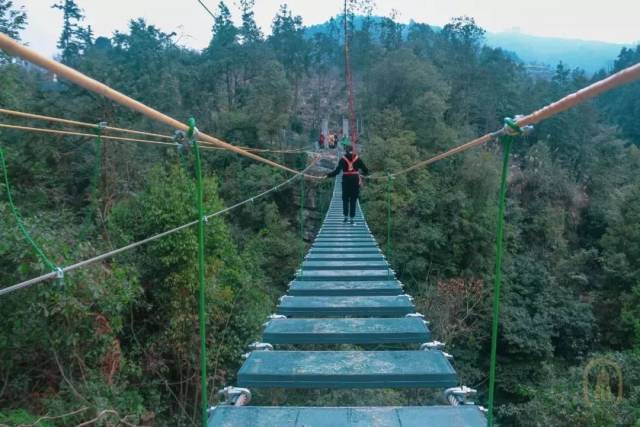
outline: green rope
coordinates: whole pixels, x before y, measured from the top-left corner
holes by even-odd
[[[90,190],[91,198],[89,206],[85,214],[85,217],[83,223],[83,229],[80,234],[82,240],[85,238],[91,219],[92,212],[98,212],[98,184],[101,176],[102,166],[102,143],[101,134],[103,126],[101,122],[95,129],[96,134],[95,145],[95,160],[94,169],[90,185]]]
[[[506,135],[501,138],[503,145],[503,157],[497,223],[495,270],[494,284],[492,330],[490,363],[489,386],[488,411],[488,426],[492,427],[494,420],[493,414],[494,410],[495,381],[496,373],[496,361],[500,300],[503,252],[505,198],[506,200],[508,167],[510,150],[514,137],[511,135]],[[511,119],[505,119],[505,124],[516,132],[521,135],[522,131]]]
[[[189,140],[193,142],[195,157],[196,189],[196,201],[198,213],[198,266],[199,288],[199,303],[198,307],[199,317],[200,345],[201,344],[200,354],[201,384],[202,426],[207,427],[208,394],[207,389],[207,359],[206,336],[205,291],[205,224],[206,220],[205,216],[203,198],[203,187],[200,148],[196,136],[195,119],[191,117],[188,121],[189,129],[187,133]]]
[[[391,273],[390,268],[392,249],[392,244],[391,240],[392,238],[391,234],[392,228],[392,205],[391,201],[392,185],[392,177],[388,174],[387,189],[387,230],[386,253],[387,262],[389,265],[388,272],[388,279]]]
[[[47,267],[53,271],[59,270],[55,264],[54,265],[45,254],[43,250],[33,239],[25,227],[22,219],[14,203],[12,195],[4,153],[1,146],[0,149],[0,166],[2,167],[7,196],[11,210],[20,231],[24,238],[31,246],[41,260]]]

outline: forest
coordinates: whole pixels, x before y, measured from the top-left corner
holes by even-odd
[[[539,124],[532,133],[514,142],[508,180],[504,268],[498,350],[496,414],[500,426],[640,426],[640,177],[640,83],[635,82]],[[0,425],[74,426],[97,418],[98,425],[192,426],[199,420],[197,229],[191,228],[52,281],[0,297]],[[64,19],[58,43],[60,61],[182,121],[195,116],[199,128],[234,145],[264,149],[311,149],[325,118],[337,130],[348,111],[345,85],[343,16],[330,20],[325,31],[308,35],[303,19],[285,4],[278,10],[268,36],[255,23],[252,0],[240,0],[239,25],[224,0],[214,9],[210,46],[199,52],[181,46],[176,33],[165,33],[143,18],[132,18],[128,31],[96,38],[76,0],[61,0],[54,5]],[[440,30],[416,22],[404,27],[392,16],[374,19],[369,1],[349,2],[348,31],[363,159],[373,173],[393,172],[502,126],[503,118],[528,113],[604,77],[640,61],[640,47],[621,49],[612,69],[590,74],[558,64],[551,79],[533,78],[513,53],[484,45],[484,32],[471,17],[457,17]],[[54,265],[67,265],[196,219],[192,158],[174,148],[19,131],[0,128],[0,146],[5,160],[0,188],[0,281],[2,288],[50,271],[19,231],[14,205],[31,236]],[[464,384],[478,389],[477,404],[487,404],[492,290],[501,146],[495,142],[395,178],[391,195],[391,263],[421,312],[430,319],[435,339],[446,342]],[[206,227],[207,337],[210,404],[217,404],[216,390],[233,383],[247,345],[255,341],[318,229],[333,183],[308,181],[303,198],[298,183],[210,221]],[[0,108],[162,133],[174,131],[0,52]],[[228,152],[203,151],[206,212],[214,212],[287,180],[289,174]],[[443,402],[436,393],[387,390],[370,392],[341,391],[257,394],[258,403],[283,405],[425,405]],[[621,395],[597,400],[584,398],[583,377],[588,362],[600,358],[611,360],[622,370]],[[380,246],[387,244],[387,182],[367,180],[361,204]],[[0,0],[0,31],[18,40],[30,17],[10,0]],[[263,154],[298,170],[309,162],[305,151]],[[1,115],[2,123],[57,128],[65,127]]]

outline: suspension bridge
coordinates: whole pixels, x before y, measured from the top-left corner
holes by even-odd
[[[100,255],[65,266],[57,266],[50,261],[22,226],[21,232],[51,271],[20,283],[0,288],[0,296],[60,278],[66,274],[194,226],[198,226],[199,314],[202,425],[217,426],[404,426],[476,426],[493,425],[497,333],[499,317],[503,221],[510,142],[524,132],[526,128],[621,85],[640,79],[640,64],[627,68],[528,115],[506,120],[504,127],[399,171],[371,178],[392,181],[393,177],[423,167],[499,138],[503,141],[504,151],[498,220],[488,401],[487,412],[467,399],[475,391],[460,384],[452,357],[445,352],[442,344],[432,339],[427,320],[418,313],[372,235],[359,206],[356,227],[342,223],[339,209],[340,185],[336,184],[330,206],[319,233],[291,283],[287,294],[281,298],[275,314],[265,324],[261,342],[253,343],[237,376],[237,384],[221,390],[224,399],[221,405],[212,408],[208,402],[206,360],[204,249],[204,230],[208,218],[223,214],[261,197],[265,197],[297,179],[319,179],[308,172],[313,164],[299,171],[261,156],[255,151],[235,146],[196,130],[194,120],[183,123],[143,104],[69,67],[42,56],[0,33],[0,48],[84,88],[183,133],[195,153],[198,217],[193,221]],[[217,212],[206,214],[203,210],[200,147],[223,149],[293,174],[290,178],[274,187]],[[251,389],[324,389],[407,388],[442,390],[445,405],[412,407],[281,407],[250,406]],[[112,137],[123,142],[175,144],[162,135],[102,126],[100,130],[135,133],[137,138]],[[60,119],[4,110],[0,113],[64,123]],[[46,129],[12,125],[3,125],[14,130],[49,133]],[[355,345],[358,350],[336,351],[330,347],[341,344]],[[304,345],[325,346],[325,350],[304,350]],[[396,346],[388,350],[366,350],[373,346]],[[68,121],[64,124],[87,127],[91,124]],[[2,161],[7,191],[6,164]],[[20,217],[14,209],[16,220],[21,227]],[[280,350],[280,345],[296,350]]]
[[[281,297],[276,312],[265,325],[261,341],[251,345],[252,350],[237,374],[238,387],[228,387],[223,390],[227,405],[211,408],[209,426],[358,426],[404,427],[409,426],[486,426],[486,420],[480,407],[467,403],[466,396],[474,391],[460,385],[449,355],[442,350],[443,344],[432,340],[427,321],[415,309],[411,297],[406,294],[371,233],[359,206],[354,227],[342,221],[341,183],[337,181],[327,214],[314,242],[289,287],[288,295]],[[323,408],[301,407],[245,407],[251,396],[251,390],[264,388],[310,389],[417,388],[444,389],[450,405],[413,407],[343,407]],[[373,346],[395,345],[393,350],[306,351],[302,350],[275,350],[274,346],[334,346],[341,344]],[[397,350],[398,344],[407,349]]]

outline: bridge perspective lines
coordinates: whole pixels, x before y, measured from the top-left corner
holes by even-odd
[[[209,411],[209,426],[257,427],[262,426],[316,427],[323,426],[350,427],[359,426],[404,427],[485,426],[487,422],[481,408],[465,401],[470,389],[461,387],[449,355],[441,350],[441,343],[432,341],[428,323],[415,309],[412,298],[403,292],[403,288],[375,241],[358,206],[355,226],[343,222],[340,182],[338,178],[329,209],[318,234],[289,288],[288,294],[281,297],[277,310],[265,325],[261,343],[254,343],[237,377],[237,387],[228,387],[223,391],[227,398],[227,403],[213,408]],[[448,405],[431,406],[329,407],[245,406],[250,398],[250,389],[297,389],[427,388],[443,390]],[[295,346],[311,345],[315,347],[340,345],[363,346],[362,350],[337,351],[333,350],[309,351]],[[366,350],[365,346],[395,344],[394,350]],[[287,350],[279,350],[277,346],[286,346]]]

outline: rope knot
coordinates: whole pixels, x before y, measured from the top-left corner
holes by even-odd
[[[198,130],[196,126],[196,122],[195,118],[191,117],[187,121],[188,130],[186,135],[192,143],[195,139],[196,139],[199,131]]]
[[[523,127],[519,127],[518,121],[525,116],[520,115],[516,115],[513,119],[508,117],[504,119],[504,125],[502,131],[503,135],[514,137],[529,134],[533,129],[533,125],[527,125]]]
[[[520,116],[516,116],[513,119],[508,117],[504,119],[504,123],[503,130],[504,134],[510,136],[518,136],[523,134],[522,128],[518,125],[517,121]]]

